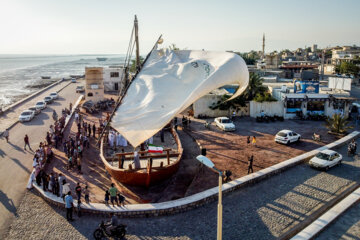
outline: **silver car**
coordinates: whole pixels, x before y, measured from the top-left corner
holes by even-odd
[[[35,106],[33,107],[31,107],[27,109],[35,112],[35,115],[39,114],[40,112],[41,114],[41,109],[40,109]]]
[[[42,101],[40,101],[36,103],[35,107],[41,110],[45,109],[47,105],[46,102]]]

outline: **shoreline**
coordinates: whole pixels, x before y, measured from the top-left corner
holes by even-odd
[[[35,83],[32,85],[27,86],[24,88],[28,90],[31,92],[13,96],[10,98],[11,100],[9,104],[5,104],[1,105],[0,106],[3,110],[3,111],[10,106],[14,105],[19,102],[28,97],[40,91],[53,84],[58,82],[63,79],[57,78],[53,79],[47,79],[51,81],[45,82],[46,81]]]

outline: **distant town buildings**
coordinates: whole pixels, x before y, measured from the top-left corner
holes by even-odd
[[[239,53],[247,63],[249,71],[256,73],[263,78],[263,85],[268,86],[268,92],[278,101],[272,102],[258,102],[252,101],[246,104],[246,108],[241,108],[241,115],[249,115],[253,117],[257,116],[261,111],[265,111],[269,116],[280,116],[288,119],[301,118],[305,116],[331,116],[335,113],[340,113],[347,117],[349,113],[350,104],[356,100],[350,96],[351,84],[360,82],[357,78],[360,72],[350,74],[348,73],[342,75],[338,74],[341,64],[345,62],[360,67],[360,47],[356,46],[329,47],[322,49],[315,43],[311,47],[299,48],[292,50],[287,49],[265,53],[265,35],[263,33],[261,51],[253,51],[246,53]],[[194,105],[196,116],[211,116],[215,117],[229,114],[230,110],[226,110],[212,109],[212,106],[221,100],[224,94],[228,95],[233,93],[227,87],[212,92],[195,102]],[[239,105],[235,110],[240,111]]]
[[[341,62],[346,61],[348,62],[354,60],[357,56],[359,59],[360,55],[360,47],[354,46],[342,46],[344,47],[339,47],[332,49],[332,51],[331,64],[336,65],[341,64]]]

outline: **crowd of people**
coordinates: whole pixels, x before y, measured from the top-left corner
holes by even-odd
[[[96,138],[96,130],[100,130],[105,127],[110,118],[109,113],[105,120],[99,119],[100,129],[97,129],[96,125],[83,120],[83,118],[78,109],[74,109],[74,118],[77,128],[76,136],[70,136],[64,139],[64,132],[65,120],[69,112],[66,108],[62,113],[62,117],[54,119],[54,124],[50,126],[49,131],[47,131],[44,141],[40,143],[38,149],[35,150],[33,160],[33,170],[30,176],[27,188],[32,190],[34,182],[46,192],[50,192],[56,196],[62,198],[65,204],[66,212],[66,216],[69,221],[73,220],[72,214],[74,205],[73,206],[74,199],[77,200],[77,212],[80,217],[81,213],[81,205],[83,199],[86,203],[90,203],[90,193],[87,185],[82,185],[78,182],[75,187],[71,187],[64,174],[51,172],[47,173],[44,166],[54,158],[53,148],[62,149],[67,158],[67,170],[77,169],[78,173],[82,175],[81,168],[81,164],[83,157],[84,151],[90,147],[90,138]],[[115,202],[119,206],[124,204],[125,199],[116,188],[113,183],[110,188],[106,191],[105,198],[105,202],[107,205],[110,200],[114,207]],[[115,134],[114,145],[127,145],[124,140]],[[28,148],[33,151],[30,146],[30,139],[28,135],[24,136],[24,149]],[[72,193],[76,193],[76,198],[73,198]]]
[[[77,127],[77,132],[74,138],[69,136],[63,143],[63,150],[68,160],[67,169],[69,170],[75,168],[79,172],[77,173],[82,174],[81,169],[81,165],[84,151],[90,147],[90,139],[92,135],[95,139],[96,128],[95,124],[91,125],[90,123],[84,121],[81,115],[77,111],[75,114],[75,120]]]
[[[30,176],[27,188],[31,190],[32,186],[34,179],[38,185],[43,187],[43,190],[52,192],[57,195],[59,195],[59,183],[56,183],[56,179],[58,179],[54,173],[47,174],[44,168],[46,163],[48,163],[52,160],[54,155],[53,151],[53,147],[58,148],[59,143],[62,142],[63,136],[63,132],[65,124],[66,114],[63,114],[62,117],[55,121],[54,125],[50,125],[49,131],[46,133],[45,140],[39,144],[39,147],[35,151],[33,159],[33,170]],[[31,151],[30,140],[29,136],[25,133],[24,142],[24,150],[28,146]]]

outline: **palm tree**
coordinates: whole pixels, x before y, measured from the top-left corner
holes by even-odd
[[[331,117],[328,117],[326,121],[326,126],[330,131],[331,132],[341,134],[346,133],[347,130],[352,128],[352,127],[347,125],[350,123],[346,120],[346,118],[341,116],[341,114],[335,114]]]
[[[244,95],[248,101],[251,101],[258,93],[262,94],[267,91],[267,89],[266,87],[262,85],[263,81],[263,80],[258,74],[254,73],[250,73],[249,79],[249,83],[244,93]]]

